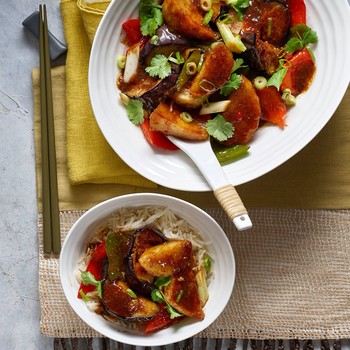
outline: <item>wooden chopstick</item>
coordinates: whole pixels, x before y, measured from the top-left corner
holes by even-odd
[[[54,122],[52,95],[51,68],[50,60],[48,31],[46,5],[39,5],[40,22],[39,20],[39,31],[40,71],[40,95],[41,117],[41,136],[42,158],[42,190],[43,220],[44,248],[44,253],[59,253],[61,248],[60,229],[57,178],[56,154],[55,145]]]

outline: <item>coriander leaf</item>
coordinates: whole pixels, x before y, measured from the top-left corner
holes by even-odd
[[[177,317],[180,317],[184,315],[180,313],[179,313],[173,308],[172,308],[168,303],[165,307],[169,314],[170,314],[170,318],[173,319]]]
[[[144,114],[143,105],[141,101],[136,99],[130,99],[126,107],[127,114],[129,119],[134,125],[138,125],[144,121]]]
[[[167,276],[165,277],[158,277],[155,282],[155,284],[157,287],[161,287],[169,285],[169,284],[171,281],[172,277],[171,276]]]
[[[153,301],[157,302],[162,303],[166,302],[163,294],[159,289],[156,289],[151,292],[151,297]]]
[[[272,75],[267,82],[267,86],[274,86],[279,90],[282,83],[284,77],[287,72],[288,68],[281,68]]]
[[[158,77],[162,79],[170,75],[171,73],[171,66],[166,56],[158,54],[153,57],[150,62],[150,66],[146,67],[145,69],[148,74],[152,77]]]
[[[232,123],[226,121],[224,117],[220,114],[218,114],[214,119],[210,120],[206,123],[206,129],[209,135],[213,137],[219,141],[224,141],[233,136],[234,132],[234,127]]]
[[[242,20],[243,18],[243,10],[248,7],[250,6],[250,0],[230,0],[229,3],[236,11],[238,15],[238,20]]]
[[[235,72],[236,71],[241,68],[246,67],[248,66],[244,65],[244,62],[242,58],[239,58],[234,60],[234,65],[231,73]]]
[[[227,96],[233,91],[238,89],[242,81],[242,77],[239,75],[235,73],[232,73],[229,79],[220,89],[220,94]]]
[[[141,27],[141,33],[145,36],[149,35],[153,36],[157,28],[163,24],[163,20],[161,8],[163,8],[158,4],[153,1],[155,0],[140,0],[139,15]]]
[[[304,46],[305,46],[312,43],[317,43],[318,41],[318,37],[316,32],[310,28],[302,35],[302,39]]]
[[[94,276],[91,272],[90,272],[85,271],[81,273],[82,283],[85,285],[94,285],[97,289],[98,295],[101,299],[102,297],[102,284],[103,280],[99,281],[96,280]]]
[[[296,37],[294,37],[290,39],[289,40],[286,44],[285,48],[286,52],[290,53],[294,53],[295,51],[300,50],[303,48],[303,41]]]

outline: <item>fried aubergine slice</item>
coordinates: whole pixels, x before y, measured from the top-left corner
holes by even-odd
[[[230,103],[226,111],[222,113],[223,117],[234,126],[234,135],[226,141],[222,142],[224,145],[231,146],[239,144],[246,144],[251,138],[258,127],[261,115],[261,109],[259,99],[251,82],[251,81],[242,75],[242,82],[237,90],[234,90],[229,96]]]
[[[135,230],[131,239],[129,250],[126,260],[125,279],[133,290],[146,295],[150,295],[150,294],[154,288],[153,282],[155,277],[142,268],[139,262],[139,258],[143,253],[145,251],[152,247],[162,243],[166,241],[166,238],[159,232],[147,226],[140,229]]]
[[[179,138],[191,140],[196,141],[203,141],[208,139],[208,134],[203,124],[194,118],[191,122],[187,122],[182,119],[180,115],[183,112],[175,105],[171,106],[165,103],[160,103],[156,109],[152,112],[149,119],[150,121],[150,126],[152,130],[162,132],[167,135],[171,135]]]
[[[216,33],[206,24],[203,24],[203,20],[205,16],[205,12],[200,7],[200,1],[196,0],[164,0],[162,8],[162,12],[164,21],[172,32],[183,35],[187,38],[210,42],[214,41],[218,38]]]
[[[201,106],[203,102],[205,102],[207,98],[220,88],[229,79],[234,63],[232,54],[224,44],[220,43],[205,53],[202,67],[198,73],[182,88],[178,92],[174,94],[173,99],[180,105],[187,108],[197,108]]]

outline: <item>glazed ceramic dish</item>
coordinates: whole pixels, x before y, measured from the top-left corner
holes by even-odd
[[[76,314],[92,328],[107,337],[125,344],[148,346],[159,346],[178,342],[193,336],[208,327],[223,311],[230,298],[234,284],[235,276],[235,263],[231,245],[222,229],[211,216],[197,207],[185,201],[164,195],[156,194],[131,194],[111,199],[95,206],[84,214],[73,226],[65,239],[60,257],[60,274],[62,286],[67,299]],[[79,286],[75,273],[79,262],[84,255],[89,241],[94,233],[96,228],[114,212],[121,208],[136,207],[143,206],[160,206],[167,207],[199,231],[202,239],[207,242],[206,248],[212,260],[212,267],[213,275],[208,286],[209,298],[204,308],[205,317],[203,321],[184,320],[168,328],[153,334],[146,335],[129,330],[106,320],[101,316],[89,310],[83,300],[77,298]]]
[[[319,43],[314,47],[317,69],[314,80],[308,91],[297,98],[297,105],[288,111],[287,124],[283,129],[275,126],[264,127],[258,130],[250,142],[249,156],[223,167],[225,172],[233,185],[243,184],[266,174],[292,157],[307,145],[320,131],[330,119],[341,101],[348,86],[350,75],[350,46],[345,43],[350,42],[350,9],[346,0],[327,1],[323,0],[316,1],[305,0],[307,8],[307,24],[318,33]],[[166,151],[153,148],[142,135],[142,131],[128,120],[125,109],[120,100],[116,82],[118,71],[116,64],[117,55],[125,53],[125,47],[120,43],[121,25],[126,19],[138,17],[138,0],[131,0],[126,2],[116,1],[112,2],[102,20],[96,34],[92,49],[89,70],[89,88],[92,106],[98,124],[107,141],[119,156],[132,168],[145,177],[161,185],[175,189],[189,191],[210,191],[207,182],[191,160],[181,151]]]

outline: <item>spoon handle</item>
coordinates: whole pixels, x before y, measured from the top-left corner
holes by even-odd
[[[214,194],[218,201],[229,217],[233,222],[238,230],[242,231],[243,230],[249,229],[252,227],[252,223],[248,215],[248,213],[242,202],[242,201],[234,186],[230,184],[228,184],[218,188],[214,190]]]
[[[252,228],[252,223],[248,215],[247,211],[234,187],[230,182],[223,170],[212,149],[209,140],[205,141],[189,141],[170,136],[167,137],[191,158],[203,175],[212,189],[217,200],[233,222],[237,229],[241,231]]]

